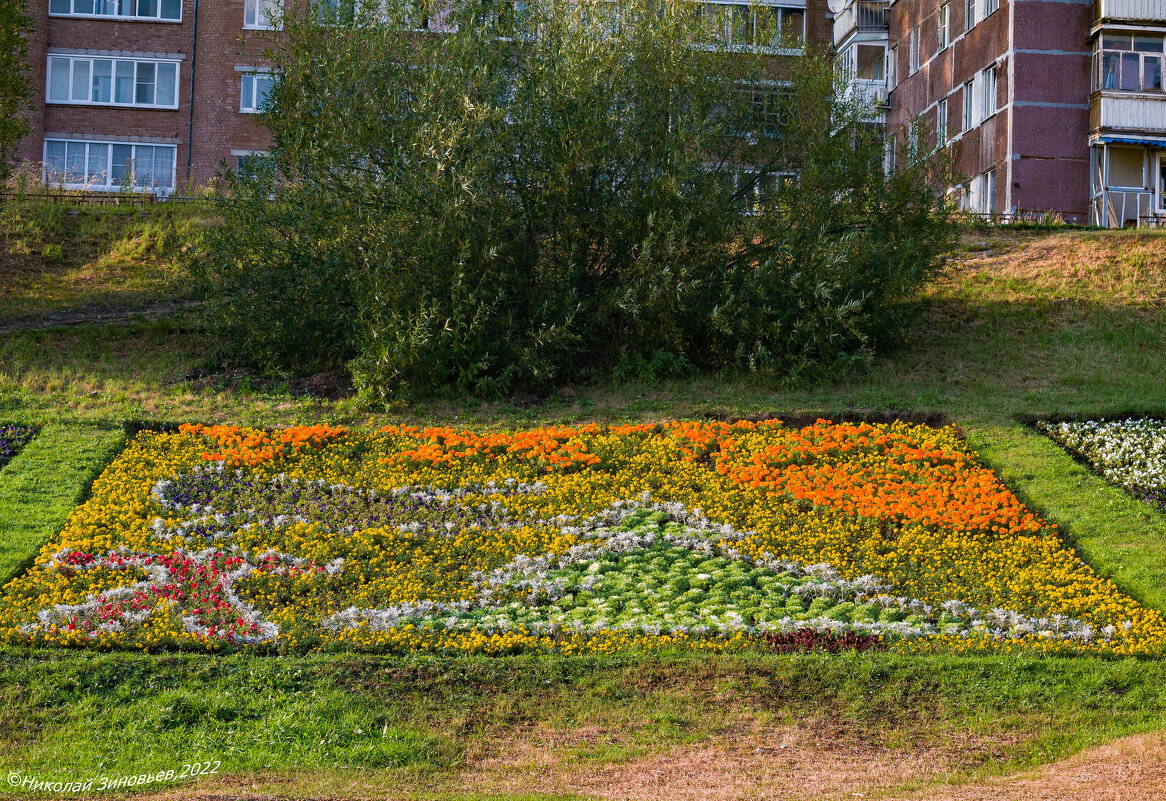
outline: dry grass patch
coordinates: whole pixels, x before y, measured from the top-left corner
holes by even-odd
[[[1150,232],[1011,232],[1002,229],[997,231],[964,233],[949,275],[929,290],[935,295],[948,296],[957,293],[965,298],[1016,302],[1038,298],[1050,301],[1097,301],[1135,305],[1159,304],[1166,298],[1166,233]]]
[[[938,740],[922,729],[895,743],[896,732],[882,729],[883,738],[872,730],[823,720],[806,720],[782,726],[758,727],[743,719],[726,736],[695,743],[656,748],[654,753],[623,760],[618,753],[628,740],[638,739],[621,730],[588,727],[566,730],[539,726],[522,729],[505,738],[490,740],[457,771],[442,775],[401,771],[206,777],[193,784],[148,796],[152,801],[247,799],[261,801],[274,798],[361,799],[500,798],[581,798],[617,801],[736,801],[740,799],[784,799],[802,801],[874,797],[907,784],[944,782],[987,764],[1005,760],[1017,749],[1026,748],[1027,740],[1015,734],[988,736],[952,732]],[[605,747],[616,751],[607,758],[579,758],[580,752],[602,753]]]

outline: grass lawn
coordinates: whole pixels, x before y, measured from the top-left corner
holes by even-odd
[[[729,789],[708,798],[747,794],[732,765],[792,797],[907,797],[1053,760],[1126,734],[1166,730],[1166,667],[1159,661],[890,655],[759,655],[414,659],[328,654],[277,658],[10,650],[0,651],[0,769],[59,781],[163,771],[196,761],[221,761],[220,773],[178,783],[178,792],[344,797],[497,798],[671,797],[667,775]],[[1166,235],[1140,233],[969,231],[947,276],[925,291],[923,323],[907,345],[862,372],[814,385],[770,386],[739,377],[574,388],[574,398],[523,409],[504,401],[428,398],[407,409],[372,413],[347,400],[332,402],[294,396],[285,387],[184,380],[207,350],[193,312],[153,320],[0,334],[0,422],[40,425],[38,437],[0,473],[0,576],[9,577],[57,529],[96,471],[122,442],[122,421],[133,419],[271,424],[329,422],[364,428],[392,422],[509,427],[583,421],[644,421],[713,414],[885,412],[941,414],[962,427],[972,445],[1026,503],[1059,527],[1085,560],[1141,602],[1166,611],[1166,518],[1097,477],[1023,422],[1034,415],[1166,413]],[[23,277],[0,283],[0,319],[34,318],[66,308],[139,308],[144,301],[173,298],[172,259],[204,212],[153,210],[146,217],[106,219],[89,210],[71,218],[63,208],[42,212],[1,210],[0,253]],[[102,259],[135,237],[165,240],[105,271]],[[663,775],[657,795],[632,789],[630,776]],[[43,254],[61,247],[60,264],[42,272]],[[73,244],[69,226],[84,225],[86,245]]]

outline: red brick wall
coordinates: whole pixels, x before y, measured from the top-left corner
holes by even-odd
[[[997,211],[1056,211],[1083,222],[1088,209],[1088,117],[1092,6],[1088,4],[1033,0],[1012,4],[1012,0],[1001,0],[1000,7],[966,33],[965,0],[950,0],[950,47],[936,57],[938,10],[942,0],[899,0],[892,6],[891,41],[898,46],[897,71],[899,85],[894,91],[887,129],[900,135],[910,120],[923,113],[930,126],[935,123],[935,102],[948,96],[949,135],[955,167],[966,179],[997,168]],[[983,125],[962,135],[963,84],[992,62],[997,63],[997,114]],[[913,75],[908,75],[909,31],[921,25],[923,67]],[[1009,14],[1015,12],[1011,33],[1016,41],[1010,42]],[[1016,85],[1010,95],[1008,81],[1014,72]],[[1009,118],[1012,126],[1011,152],[1009,148]]]
[[[29,3],[37,28],[29,40],[33,87],[32,131],[19,147],[19,160],[38,164],[43,158],[44,133],[103,136],[111,139],[153,137],[178,141],[176,159],[177,192],[186,189],[188,159],[192,185],[206,184],[224,163],[235,166],[230,150],[262,150],[268,146],[268,133],[256,125],[257,115],[239,113],[241,77],[235,66],[261,66],[265,32],[243,30],[243,0],[198,0],[198,49],[192,49],[196,0],[184,0],[182,22],[147,22],[84,18],[48,17],[46,0]],[[183,54],[178,77],[178,110],[162,110],[52,104],[45,103],[47,54],[49,48]],[[195,72],[193,130],[191,111],[192,55]]]
[[[1086,5],[1028,0],[1016,6],[1015,34],[1017,51],[1041,51],[1016,53],[1013,183],[1014,203],[1022,210],[1059,212],[1073,221],[1086,222],[1089,198],[1089,154],[1088,150],[1090,82],[1092,6]]]
[[[229,155],[231,150],[265,150],[271,141],[268,133],[258,125],[258,115],[240,113],[241,74],[235,67],[264,67],[263,52],[274,32],[243,29],[243,0],[202,0],[199,23],[198,63],[194,88],[195,106],[193,137],[192,179],[196,185],[204,184],[219,171],[224,160],[229,167],[235,167],[235,159]]]
[[[938,45],[938,18],[941,0],[899,0],[891,6],[890,43],[897,47],[896,72],[898,83],[892,94],[892,108],[888,118],[888,131],[903,141],[904,130],[913,119],[921,118],[929,131],[935,126],[938,102],[946,97],[948,104],[948,133],[955,171],[960,179],[970,179],[993,168],[997,169],[996,212],[1007,211],[1005,186],[1008,154],[1008,18],[1011,0],[1001,0],[999,8],[966,32],[965,1],[953,0],[949,3],[949,45],[940,52]],[[971,130],[963,132],[963,85],[991,64],[997,64],[996,114]],[[910,74],[910,32],[917,25],[920,29],[920,69]]]

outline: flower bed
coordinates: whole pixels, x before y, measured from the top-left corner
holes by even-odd
[[[0,426],[0,470],[32,439],[35,432],[33,428],[28,426],[8,425],[10,426]]]
[[[1078,560],[1053,528],[1030,513],[948,427],[816,423],[795,431],[773,421],[558,428],[483,434],[440,428],[388,427],[370,434],[323,426],[269,432],[228,427],[183,426],[178,433],[141,432],[94,485],[92,499],[75,510],[63,531],[0,596],[0,640],[11,643],[112,647],[286,650],[337,648],[390,652],[606,651],[651,648],[800,648],[1015,649],[1122,654],[1162,654],[1166,627],[1158,613],[1140,606]]]
[[[1110,482],[1124,488],[1132,494],[1147,501],[1162,511],[1166,511],[1166,421],[1149,419],[1108,420],[1037,423],[1038,428],[1059,444],[1088,463]]]

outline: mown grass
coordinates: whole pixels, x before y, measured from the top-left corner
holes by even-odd
[[[188,759],[214,756],[261,788],[304,795],[323,782],[338,795],[507,796],[512,788],[465,788],[459,783],[490,747],[548,732],[595,731],[595,737],[558,748],[576,763],[605,764],[692,743],[729,740],[745,731],[809,720],[838,719],[844,731],[906,750],[971,731],[995,745],[957,763],[967,775],[1043,762],[1125,733],[1166,729],[1163,663],[997,657],[807,656],[661,656],[608,659],[397,660],[342,656],[266,658],[8,651],[0,654],[0,741],[12,768],[65,779],[97,771],[155,771]],[[0,418],[70,431],[91,429],[113,437],[106,421],[139,418],[276,425],[322,420],[362,427],[394,422],[509,427],[589,420],[604,422],[761,413],[941,412],[964,429],[973,445],[1027,503],[1061,528],[1085,559],[1143,602],[1166,611],[1166,518],[1105,483],[1023,422],[1027,417],[1060,414],[1166,413],[1166,236],[1134,232],[967,233],[950,273],[923,293],[921,325],[904,347],[877,360],[870,369],[816,384],[764,384],[739,376],[573,388],[576,397],[524,409],[507,402],[437,397],[390,411],[294,397],[283,388],[185,381],[207,350],[195,316],[0,335]],[[61,520],[82,480],[61,481],[51,523],[22,539],[25,554]],[[65,438],[31,454],[45,483],[74,446]],[[0,490],[0,510],[15,508]]]
[[[83,498],[93,480],[117,452],[124,440],[124,430],[120,425],[74,424],[56,424],[43,425],[32,440],[0,473],[0,585],[5,583],[24,567],[43,543],[60,530],[73,506]]]
[[[215,217],[210,202],[186,205],[174,204],[146,208],[59,204],[14,199],[0,202],[0,324],[57,313],[101,309],[134,309],[165,300],[182,300],[187,293],[180,279],[179,256]]]
[[[1,769],[66,782],[94,775],[153,773],[193,761],[220,760],[229,772],[256,775],[271,783],[300,771],[326,770],[338,784],[356,784],[367,796],[392,790],[404,796],[427,796],[457,790],[494,743],[590,732],[567,747],[566,759],[592,765],[624,761],[715,738],[740,738],[793,725],[893,753],[924,747],[942,748],[957,735],[975,738],[978,745],[954,756],[962,775],[980,775],[1040,762],[1122,735],[1166,726],[1166,663],[995,657],[910,657],[887,654],[726,655],[713,659],[685,654],[611,657],[518,657],[409,660],[354,656],[282,657],[106,654],[0,651]]]

